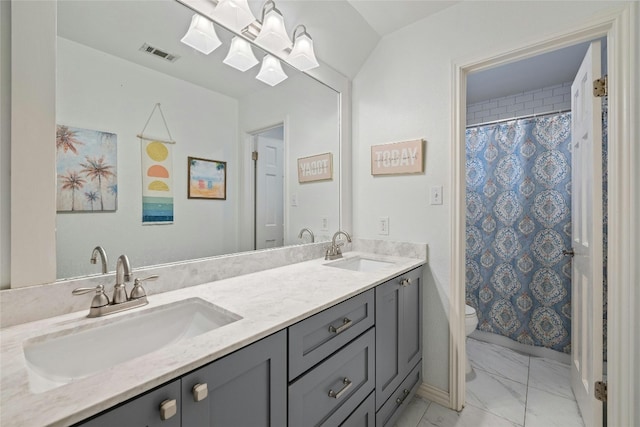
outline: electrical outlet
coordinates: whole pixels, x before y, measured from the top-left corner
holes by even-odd
[[[297,194],[293,193],[292,195],[291,193],[291,206],[293,207],[297,207],[298,205],[298,203]]]
[[[431,189],[431,193],[430,204],[433,205],[442,205],[443,203],[443,187],[441,186],[432,186]]]
[[[378,234],[381,235],[389,235],[389,217],[380,217],[378,223]]]
[[[320,230],[323,231],[329,231],[329,225],[328,218],[326,217],[322,217],[320,223],[321,221]]]

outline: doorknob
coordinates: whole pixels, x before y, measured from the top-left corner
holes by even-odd
[[[563,255],[568,256],[574,257],[575,253],[573,249],[573,248],[569,250],[564,249],[562,252]]]

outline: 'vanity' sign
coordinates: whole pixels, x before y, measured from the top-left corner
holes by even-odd
[[[424,141],[420,139],[410,141],[377,145],[371,147],[371,171],[372,175],[409,174],[423,172],[423,145]]]
[[[299,183],[328,180],[332,180],[332,153],[327,153],[298,159],[298,179]]]

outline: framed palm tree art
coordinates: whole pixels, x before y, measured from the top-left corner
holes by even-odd
[[[64,125],[58,125],[56,134],[57,212],[84,212],[117,211],[117,135],[113,133],[71,127]]]

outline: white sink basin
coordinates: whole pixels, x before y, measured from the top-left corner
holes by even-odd
[[[31,392],[38,393],[58,387],[73,381],[102,371],[121,363],[218,328],[241,319],[241,317],[198,298],[193,298],[139,312],[133,312],[123,318],[109,321],[108,317],[101,319],[101,323],[84,327],[79,331],[75,329],[37,337],[24,342],[23,348],[28,367]]]
[[[362,272],[371,272],[376,271],[381,268],[389,266],[393,264],[392,262],[383,261],[360,257],[349,258],[340,260],[325,264],[327,266]]]

